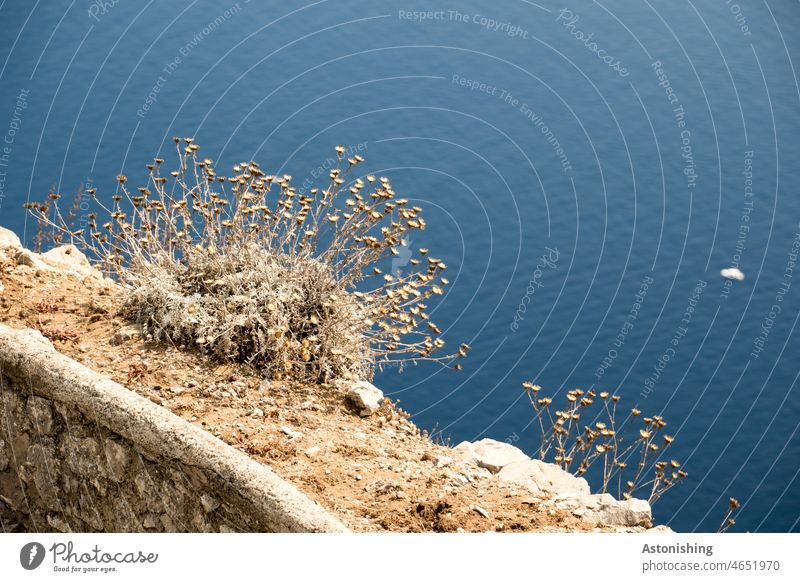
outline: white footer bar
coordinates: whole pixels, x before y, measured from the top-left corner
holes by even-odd
[[[0,580],[213,580],[227,582],[231,576],[257,576],[256,580],[324,580],[337,579],[419,582],[430,580],[541,580],[546,578],[568,580],[672,580],[679,576],[694,580],[800,580],[800,537],[796,534],[354,534],[331,535],[261,534],[0,534]]]

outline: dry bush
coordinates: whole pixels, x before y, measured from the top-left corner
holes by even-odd
[[[148,165],[148,184],[130,193],[125,176],[118,176],[119,190],[109,207],[99,200],[94,189],[87,190],[108,218],[100,221],[91,213],[86,230],[71,228],[72,217],[59,212],[58,195],[51,192],[48,203],[28,205],[40,222],[55,229],[57,242],[77,242],[111,275],[125,285],[124,316],[142,325],[145,334],[183,346],[196,346],[214,357],[252,364],[265,370],[269,377],[325,382],[341,377],[370,378],[378,366],[390,360],[402,363],[430,360],[448,363],[457,355],[440,355],[440,329],[428,319],[426,300],[443,293],[445,264],[420,249],[420,257],[410,259],[411,270],[401,277],[383,273],[377,265],[399,252],[409,231],[426,227],[420,208],[397,196],[387,178],[351,177],[350,172],[364,160],[359,156],[345,159],[343,146],[336,147],[339,165],[331,171],[329,187],[299,194],[288,176],[267,175],[255,161],[236,164],[232,177],[218,176],[210,159],[199,159],[197,146],[191,138],[175,139],[180,162],[178,168],[163,176],[161,158]],[[464,343],[456,354],[464,356],[468,347]]]
[[[651,504],[688,475],[676,460],[665,460],[663,453],[674,440],[662,430],[668,425],[661,416],[646,417],[636,408],[630,409],[631,426],[618,427],[617,410],[620,397],[604,391],[599,392],[576,389],[567,391],[563,405],[554,405],[553,398],[540,396],[541,387],[526,381],[523,386],[535,410],[540,432],[540,442],[537,454],[541,460],[549,460],[578,476],[582,476],[596,463],[602,464],[602,481],[601,492],[615,492],[618,498],[630,499],[636,492],[645,491]],[[626,428],[632,436],[628,437],[618,431]],[[594,418],[588,425],[582,419],[590,416]],[[641,419],[641,426],[633,426],[635,419]]]

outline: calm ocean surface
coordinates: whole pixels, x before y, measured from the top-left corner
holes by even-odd
[[[799,339],[800,275],[793,262],[800,245],[800,92],[794,64],[800,62],[800,4],[787,1],[588,2],[464,1],[448,4],[396,1],[247,2],[201,1],[178,3],[79,0],[69,3],[3,1],[0,8],[0,223],[30,238],[35,230],[20,205],[43,197],[52,184],[66,197],[89,181],[108,197],[122,171],[136,184],[152,156],[172,156],[172,135],[193,136],[222,173],[239,160],[256,159],[272,171],[292,174],[297,186],[311,187],[337,143],[362,150],[368,171],[390,176],[397,191],[425,208],[429,228],[409,241],[412,248],[428,247],[448,264],[452,285],[432,314],[452,346],[466,340],[474,347],[460,374],[429,365],[382,372],[375,382],[412,413],[417,423],[455,441],[488,437],[512,442],[530,452],[536,444],[531,407],[519,384],[530,378],[555,395],[573,387],[615,389],[625,403],[665,417],[675,438],[671,455],[682,460],[690,477],[654,506],[656,520],[682,531],[716,531],[731,495],[744,504],[733,531],[800,531]],[[747,278],[726,284],[718,270],[738,265]]]

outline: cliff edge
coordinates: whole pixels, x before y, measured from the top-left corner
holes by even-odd
[[[536,531],[559,532],[586,531],[669,531],[664,527],[653,528],[650,506],[643,499],[620,501],[607,494],[592,494],[586,481],[548,463],[533,459],[511,444],[488,439],[451,447],[436,443],[413,424],[406,413],[368,382],[340,382],[330,386],[266,380],[249,367],[212,361],[203,354],[177,346],[156,344],[118,315],[122,289],[95,270],[75,246],[63,246],[39,255],[23,248],[14,232],[0,228],[0,337],[9,347],[16,337],[33,338],[47,349],[63,354],[65,369],[86,370],[112,384],[115,398],[125,400],[125,391],[152,406],[165,422],[188,427],[202,447],[187,457],[173,442],[171,455],[151,437],[147,447],[118,427],[115,433],[106,420],[82,413],[82,421],[63,407],[48,408],[69,436],[68,422],[81,427],[81,434],[58,438],[52,455],[77,460],[59,480],[48,479],[46,459],[39,463],[19,458],[20,441],[27,439],[25,450],[45,451],[41,445],[53,435],[41,433],[38,393],[30,401],[32,385],[13,391],[14,381],[3,370],[5,415],[0,423],[0,522],[23,529],[85,531],[118,531],[121,526],[102,517],[95,501],[81,501],[81,487],[89,487],[73,474],[81,466],[95,493],[104,487],[114,487],[114,503],[130,507],[128,529],[136,531],[356,531]],[[209,454],[221,446],[235,452],[241,466],[262,465],[301,492],[302,513],[314,519],[295,529],[247,518],[233,467],[219,471],[220,456]],[[168,510],[155,511],[176,498],[170,489],[146,487],[138,471],[114,473],[114,452],[119,444],[128,463],[147,467],[168,481],[188,483],[180,498],[195,496],[194,521],[170,519]],[[15,518],[15,501],[34,493],[44,499],[45,511],[35,525]],[[59,505],[71,505],[69,525],[57,510]],[[206,446],[208,466],[197,460]],[[231,513],[214,519],[221,506]]]

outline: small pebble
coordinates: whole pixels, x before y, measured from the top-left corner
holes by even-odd
[[[302,433],[294,431],[289,427],[287,426],[281,426],[281,431],[288,436],[293,439],[298,438],[303,435],[302,434]]]
[[[483,517],[489,519],[490,515],[488,511],[479,506],[476,505],[472,507],[474,511]]]

